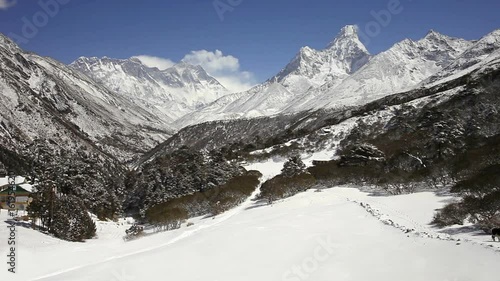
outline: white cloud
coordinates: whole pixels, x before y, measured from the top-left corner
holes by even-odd
[[[196,51],[193,51],[183,57],[182,61],[194,65],[201,65],[207,72],[207,73],[215,78],[225,87],[232,92],[242,92],[247,90],[256,85],[256,80],[254,75],[250,72],[241,70],[240,67],[239,59],[230,55],[225,55],[219,50],[212,52],[205,50],[200,50]],[[145,65],[149,67],[156,67],[161,70],[167,69],[175,64],[172,60],[148,55],[133,56],[140,60]]]
[[[134,56],[134,58],[136,58],[140,60],[143,64],[149,67],[156,67],[161,70],[164,70],[174,65],[176,63],[169,59],[152,56],[146,55],[140,55],[138,56]]]
[[[256,79],[252,73],[243,71],[243,72],[236,73],[232,75],[220,76],[214,75],[215,78],[227,89],[234,93],[239,92],[243,92],[251,88],[256,85]]]
[[[205,50],[200,50],[196,51],[193,51],[185,56],[181,61],[195,65],[201,65],[208,73],[214,77],[224,86],[229,90],[233,92],[241,92],[247,90],[256,84],[255,76],[251,72],[243,71],[240,68],[239,59],[230,55],[225,55],[219,50],[212,52]]]
[[[200,65],[208,72],[215,73],[223,71],[228,72],[233,72],[238,71],[240,67],[238,59],[230,55],[224,56],[220,50],[216,50],[215,52],[210,52],[206,50],[201,50],[197,51],[193,51],[189,54],[184,57],[182,61],[195,65]]]
[[[17,3],[17,0],[0,0],[0,9],[4,9],[5,10],[13,6]]]

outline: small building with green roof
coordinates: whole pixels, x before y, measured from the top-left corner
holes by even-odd
[[[20,185],[16,184],[16,186],[15,191],[11,192],[10,189],[9,185],[5,185],[0,187],[0,208],[3,209],[9,209],[8,205],[9,197],[13,195],[14,195],[15,199],[15,210],[26,210],[26,209],[30,202],[31,201],[29,196],[31,192],[27,190]]]

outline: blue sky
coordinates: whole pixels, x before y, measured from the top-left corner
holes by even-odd
[[[332,40],[342,27],[348,24],[357,24],[362,31],[372,22],[378,22],[372,12],[389,11],[388,5],[394,5],[399,1],[398,14],[392,14],[388,24],[378,21],[380,29],[376,36],[370,37],[366,45],[370,52],[375,54],[387,49],[395,43],[405,38],[419,39],[432,29],[448,35],[472,39],[476,39],[500,27],[500,1],[492,0],[331,0],[171,0],[165,1],[141,0],[0,0],[0,32],[10,36],[17,35],[24,38],[20,44],[22,48],[69,63],[80,56],[91,56],[121,58],[144,55],[168,59],[150,62],[167,66],[184,58],[189,54],[192,62],[211,63],[205,66],[214,74],[235,80],[226,82],[249,84],[265,80],[275,74],[288,63],[303,45],[319,49],[323,48]],[[37,25],[37,32],[22,33],[27,21]],[[54,13],[47,15],[40,3],[48,5]],[[219,12],[214,6],[214,2],[219,6]]]

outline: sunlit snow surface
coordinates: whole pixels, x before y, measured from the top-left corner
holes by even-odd
[[[497,280],[500,243],[493,243],[490,236],[477,232],[471,232],[466,228],[451,228],[446,230],[451,236],[441,230],[433,228],[428,224],[436,210],[454,198],[427,193],[388,197],[374,197],[353,188],[337,187],[317,192],[309,191],[271,205],[262,205],[250,199],[240,206],[214,218],[197,218],[188,220],[194,225],[128,242],[122,240],[123,232],[130,225],[124,220],[118,222],[98,222],[98,238],[82,243],[72,243],[61,241],[26,228],[18,227],[18,271],[16,275],[7,274],[6,267],[0,274],[3,280],[79,280],[100,281],[187,280],[374,280],[388,281],[393,280]],[[247,169],[259,169],[267,179],[280,172],[283,162],[277,159],[248,165]],[[7,229],[2,225],[0,229],[0,239],[6,241]],[[6,243],[1,243],[0,255],[6,257]],[[0,223],[5,225],[6,212],[2,210]]]

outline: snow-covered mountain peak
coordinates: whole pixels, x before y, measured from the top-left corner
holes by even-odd
[[[371,58],[369,62],[359,69],[351,73],[339,83],[335,81],[326,83],[319,88],[313,89],[293,101],[287,111],[298,111],[312,108],[335,107],[357,104],[361,104],[398,92],[410,90],[423,80],[440,71],[452,62],[474,43],[463,39],[446,36],[432,30],[423,38],[419,40],[405,39],[397,43],[387,50]],[[354,56],[345,50],[357,50],[363,55],[361,44],[348,45],[338,49]],[[345,32],[350,39],[336,41],[339,42],[356,42],[351,38],[356,36],[349,31]]]
[[[355,72],[360,68],[367,63],[371,56],[364,44],[359,40],[357,31],[351,35],[347,34],[343,34],[343,37],[340,37],[340,39],[334,41],[334,45],[329,48],[333,49],[340,60],[342,60],[348,64],[349,69],[348,73],[351,74]],[[354,28],[357,30],[357,27]]]
[[[425,37],[417,41],[407,38],[397,43],[388,50],[378,55],[377,57],[382,57],[386,59],[387,55],[394,57],[390,60],[397,60],[404,61],[403,58],[414,59],[423,59],[429,62],[434,62],[437,66],[442,67],[446,66],[459,56],[466,50],[473,45],[473,42],[464,39],[451,37],[432,30],[427,33]]]
[[[317,51],[312,48],[308,46],[303,46],[299,51],[299,52],[298,56],[305,57],[310,57],[314,55]]]
[[[80,57],[69,65],[72,67],[76,67],[78,68],[83,67],[87,69],[91,70],[91,68],[99,66],[100,67],[107,65],[107,66],[120,65],[128,62],[135,63],[137,63],[133,61],[124,59],[111,59],[107,57],[97,58],[99,57]]]
[[[181,61],[181,62],[161,72],[174,80],[181,81],[183,85],[183,87],[187,87],[191,86],[197,88],[203,84],[219,86],[221,90],[225,88],[213,77],[209,75],[201,65],[195,65],[191,64]]]
[[[132,57],[128,59],[131,61],[137,63],[143,64],[141,60],[139,58],[135,57]]]
[[[171,135],[172,127],[168,124],[169,120],[157,115],[148,108],[138,106],[125,97],[100,85],[86,76],[53,59],[37,55],[31,52],[25,52],[12,41],[2,36],[0,36],[0,119],[4,125],[0,137],[1,144],[29,143],[37,138],[50,140],[70,151],[82,146],[91,147],[100,152],[127,162],[139,151],[147,151]],[[77,63],[88,68],[97,58],[80,58]],[[16,132],[20,138],[13,139],[11,132]]]
[[[327,47],[327,49],[334,49],[334,51],[343,51],[355,48],[359,49],[368,54],[368,51],[359,38],[358,33],[358,27],[354,25],[349,25],[342,28],[341,30],[335,38]]]
[[[133,57],[128,59],[98,58],[94,57],[90,58],[82,57],[70,64],[71,67],[84,73],[109,89],[126,97],[141,107],[153,111],[164,120],[175,120],[199,107],[210,103],[230,93],[227,89],[211,76],[200,65],[192,65],[185,62],[181,62],[167,69],[163,70],[145,65],[141,60]]]
[[[358,34],[358,27],[354,25],[348,25],[344,27],[343,27],[334,39],[329,45],[329,46],[335,44],[333,43],[337,41],[346,40],[359,39]]]
[[[191,74],[196,74],[194,73],[201,74],[205,81],[206,80],[210,80],[214,79],[213,77],[209,76],[207,72],[205,70],[201,65],[193,65],[182,61],[167,69],[162,71],[162,72],[166,73],[170,73],[174,72],[178,73],[182,75]]]
[[[441,34],[435,31],[431,30],[424,38],[416,42],[419,49],[419,53],[426,59],[431,61],[435,61],[439,66],[443,67],[449,64],[458,57],[469,48],[473,45],[473,42],[460,38],[451,37],[446,35]]]
[[[342,28],[339,34],[341,35],[348,36],[358,36],[358,27],[355,25],[346,25],[346,26]]]
[[[438,39],[444,37],[449,37],[436,31],[432,29],[430,30],[429,31],[424,38],[434,39]]]
[[[108,81],[120,76],[113,84],[121,89],[112,89],[118,92],[129,90],[131,97],[139,97],[159,108],[169,108],[168,113],[181,112],[186,114],[173,116],[176,125],[186,125],[211,120],[269,115],[321,108],[340,107],[362,104],[388,95],[413,89],[419,84],[451,65],[450,70],[464,69],[482,60],[500,46],[500,30],[496,30],[477,41],[470,41],[441,34],[432,29],[421,39],[407,39],[395,44],[390,49],[372,57],[359,38],[358,28],[351,24],[341,29],[337,36],[325,49],[319,50],[306,46],[301,48],[292,61],[275,76],[246,92],[226,95],[219,99],[209,89],[219,89],[223,87],[200,66],[191,65],[183,61],[164,71],[146,67],[136,60],[128,60],[128,64],[137,65],[134,75],[127,76],[127,67],[120,66],[116,68],[103,67],[113,59],[81,58],[82,63],[98,65],[97,71],[91,70],[93,76],[101,73]],[[177,101],[184,106],[173,110],[159,101]],[[193,95],[173,89],[188,89]],[[126,74],[123,78],[122,71]]]
[[[336,59],[345,63],[347,68],[347,73],[352,74],[368,62],[369,57],[370,59],[370,54],[364,45],[360,40],[358,34],[358,27],[353,25],[348,25],[342,29],[335,39],[327,46],[327,51],[335,55]]]
[[[458,44],[471,46],[473,42],[460,38],[453,37],[446,35],[445,35],[434,30],[430,30],[424,38],[418,41],[419,42],[433,42],[437,44],[447,44],[451,46],[456,48],[458,46],[453,46]],[[462,47],[464,46],[459,46]]]
[[[276,81],[280,83],[291,92],[295,94],[301,94],[310,89],[319,87],[327,82],[337,83],[356,71],[368,62],[371,56],[365,47],[359,39],[356,26],[350,25],[343,28],[334,40],[323,50],[318,50],[308,47],[303,47],[288,65],[274,77],[268,80],[268,82]]]
[[[21,51],[21,50],[16,43],[15,43],[9,38],[1,33],[0,34],[0,47],[3,47],[13,52],[17,52]]]
[[[497,29],[480,39],[477,43],[495,46],[499,44],[500,40],[500,29]]]
[[[333,42],[326,48],[322,50],[317,50],[307,46],[301,48],[292,61],[276,75],[260,85],[256,86],[249,91],[227,96],[209,105],[196,113],[184,116],[178,123],[184,125],[192,124],[201,120],[209,120],[240,117],[251,117],[276,114],[285,108],[313,97],[303,97],[304,94],[317,90],[321,91],[323,85],[328,84],[328,88],[332,88],[338,85],[345,79],[357,71],[369,61],[371,56],[358,37],[358,30],[356,26],[350,25],[343,28]]]
[[[433,85],[439,82],[454,78],[458,75],[463,75],[472,71],[494,59],[497,58],[497,53],[500,49],[500,29],[492,32],[486,35],[479,40],[475,41],[467,41],[469,46],[465,51],[461,53],[453,62],[449,64],[441,71],[421,83],[421,85]]]

